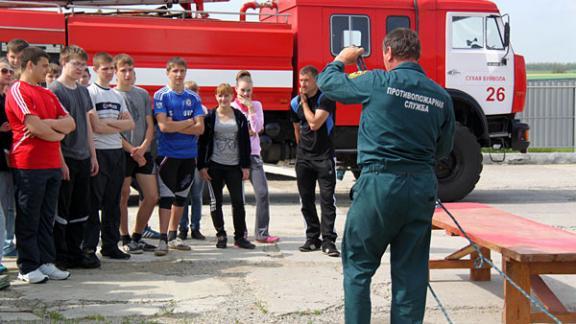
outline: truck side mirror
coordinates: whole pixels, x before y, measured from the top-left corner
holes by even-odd
[[[504,46],[507,47],[510,45],[510,27],[509,22],[506,22],[504,26]]]

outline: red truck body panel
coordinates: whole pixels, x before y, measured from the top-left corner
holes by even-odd
[[[7,42],[14,38],[26,39],[29,43],[52,44],[65,44],[66,40],[66,23],[64,14],[54,12],[22,10],[14,10],[4,9],[0,11],[0,24],[2,32],[0,34],[0,41]]]

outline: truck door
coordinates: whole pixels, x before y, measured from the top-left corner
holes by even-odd
[[[500,17],[489,13],[471,13],[453,12],[446,15],[446,87],[463,91],[473,97],[482,107],[486,115],[497,114],[511,113],[514,87],[514,63],[512,49],[507,55],[504,43],[504,27]]]

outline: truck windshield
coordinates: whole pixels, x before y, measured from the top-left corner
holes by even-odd
[[[479,49],[484,47],[483,17],[479,16],[454,16],[452,19],[452,47],[456,49]]]
[[[488,16],[486,22],[486,35],[487,41],[486,45],[488,49],[500,50],[504,50],[505,46],[504,45],[504,37],[503,26],[502,22],[501,17],[497,16]]]

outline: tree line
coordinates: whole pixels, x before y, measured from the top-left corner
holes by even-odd
[[[527,63],[527,71],[538,71],[556,73],[564,73],[572,70],[576,70],[576,63]]]

